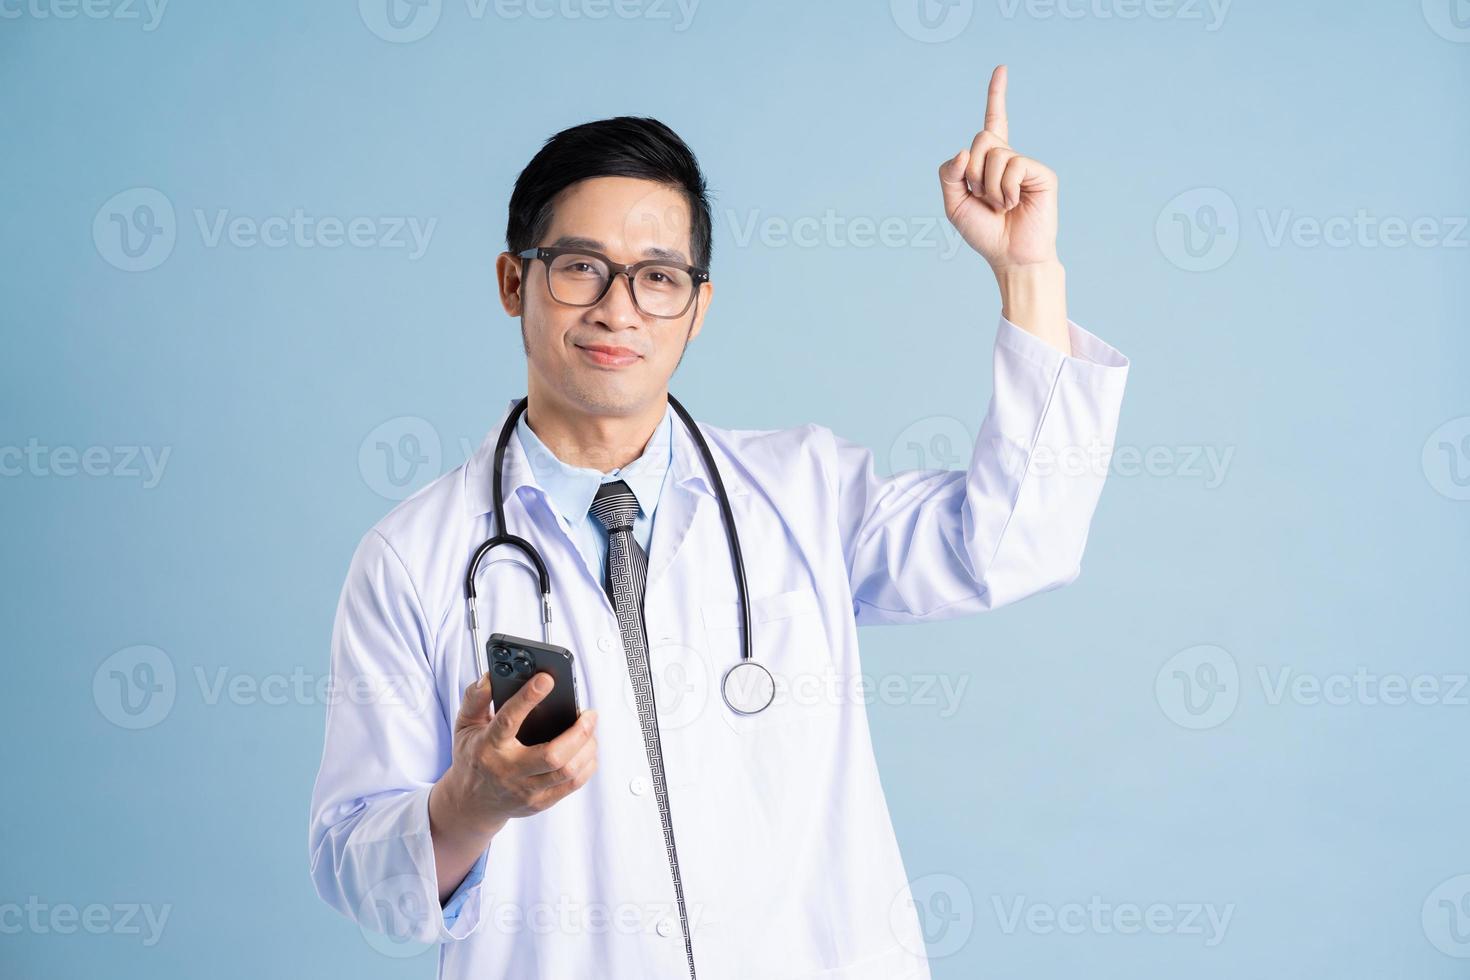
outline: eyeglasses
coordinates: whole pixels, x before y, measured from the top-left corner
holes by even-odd
[[[546,262],[548,288],[554,300],[569,306],[590,307],[602,301],[615,277],[626,275],[633,302],[643,315],[664,319],[679,317],[688,310],[695,297],[699,284],[709,281],[708,270],[693,266],[678,265],[663,259],[653,259],[627,264],[614,262],[606,255],[582,248],[562,247],[534,247],[515,254],[523,260],[523,274],[529,260],[540,259]]]

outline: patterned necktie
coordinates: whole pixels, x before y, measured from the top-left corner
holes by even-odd
[[[620,480],[602,484],[590,508],[591,515],[608,531],[608,547],[603,582],[617,615],[660,815],[665,846],[672,875],[691,979],[695,977],[692,948],[673,832],[654,701],[643,614],[644,593],[647,576],[647,556],[633,536],[633,522],[639,511],[637,499],[625,482]]]

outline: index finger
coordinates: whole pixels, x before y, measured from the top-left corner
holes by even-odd
[[[1008,143],[1008,124],[1005,104],[1007,81],[1007,65],[1000,65],[995,68],[989,84],[984,129],[992,132]]]

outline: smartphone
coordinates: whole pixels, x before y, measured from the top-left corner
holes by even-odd
[[[563,647],[499,633],[490,636],[486,644],[492,691],[492,702],[497,712],[538,672],[547,672],[555,682],[552,692],[531,711],[520,726],[518,740],[527,746],[547,742],[564,732],[576,722],[580,712],[571,652]]]

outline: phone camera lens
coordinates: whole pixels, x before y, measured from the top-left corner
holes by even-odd
[[[508,677],[512,675],[513,669],[509,663],[503,662],[496,662],[492,668],[495,675],[501,677]]]

